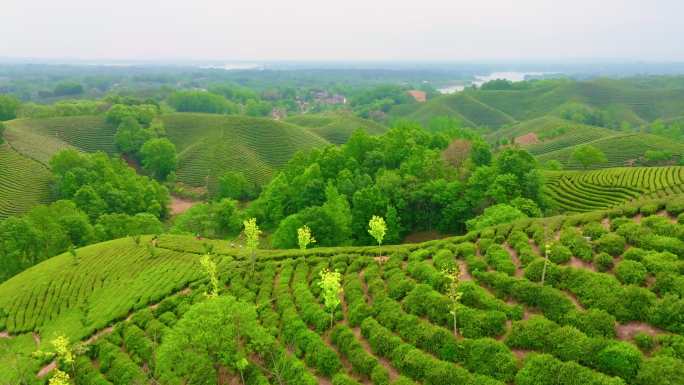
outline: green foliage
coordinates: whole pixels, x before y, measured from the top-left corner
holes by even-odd
[[[178,91],[170,95],[167,100],[170,106],[179,112],[201,112],[219,114],[234,114],[239,113],[238,106],[221,96],[214,93],[198,91]]]
[[[574,150],[572,154],[572,159],[581,164],[585,170],[591,166],[597,166],[608,161],[604,153],[599,149],[593,146],[589,145],[584,145]]]
[[[615,268],[615,275],[622,283],[627,284],[631,284],[642,285],[645,281],[647,273],[646,269],[640,262],[629,260],[622,260]]]
[[[305,225],[297,230],[298,245],[301,250],[305,250],[309,244],[317,242],[313,236],[309,227]]]
[[[474,231],[492,226],[498,224],[511,222],[520,219],[528,218],[525,214],[516,208],[506,204],[499,204],[492,206],[485,209],[482,215],[467,221],[467,227],[469,231]]]
[[[237,207],[237,202],[229,199],[223,199],[219,201],[208,203],[202,203],[195,205],[175,218],[173,226],[170,231],[171,233],[184,234],[191,234],[205,237],[216,238],[220,238],[238,234],[242,228],[242,218]]]
[[[216,384],[220,375],[218,365],[236,369],[235,365],[243,354],[241,340],[257,332],[258,328],[254,307],[228,296],[208,300],[191,307],[169,332],[159,348],[157,359],[157,374],[164,383],[201,383]]]
[[[624,251],[626,243],[624,238],[621,235],[612,233],[607,233],[594,242],[596,249],[600,252],[605,252],[613,256],[617,256],[621,255]]]
[[[151,173],[157,178],[164,181],[170,173],[175,171],[177,163],[176,148],[174,144],[165,138],[159,138],[146,141],[140,150],[140,154],[142,161],[143,168],[147,171]]]
[[[56,187],[60,197],[73,200],[80,209],[84,210],[93,220],[106,213],[123,213],[131,215],[144,212],[160,217],[166,216],[168,212],[169,195],[167,189],[156,182],[138,175],[122,161],[109,158],[106,154],[98,153],[90,155],[79,153],[73,150],[64,150],[53,157],[50,163],[53,172],[56,178]]]
[[[4,121],[8,120],[15,119],[17,115],[17,111],[20,105],[20,101],[13,96],[9,95],[0,95],[0,121]]]
[[[382,217],[376,216],[374,215],[370,220],[368,225],[369,227],[368,231],[370,235],[374,238],[379,245],[381,245],[386,234],[387,228],[385,221]]]
[[[135,155],[140,151],[144,144],[151,140],[155,135],[149,130],[144,129],[136,119],[132,117],[125,117],[118,126],[115,138],[115,141],[118,149],[123,152],[128,154]]]
[[[243,201],[249,200],[255,198],[257,193],[257,189],[256,185],[248,180],[242,172],[233,171],[229,171],[219,178],[217,195],[217,199],[226,198]]]

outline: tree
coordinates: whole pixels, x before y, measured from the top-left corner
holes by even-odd
[[[212,259],[210,254],[206,254],[200,258],[200,263],[202,267],[205,271],[208,277],[211,287],[211,291],[207,293],[208,296],[213,298],[218,297],[219,293],[219,282],[217,274],[217,265]]]
[[[149,172],[153,173],[159,180],[165,180],[169,173],[175,170],[177,164],[176,147],[172,142],[165,138],[147,140],[140,150],[143,168]]]
[[[119,150],[127,154],[136,155],[147,141],[153,138],[152,132],[143,128],[136,118],[129,116],[124,118],[118,127],[115,136],[115,142]]]
[[[250,219],[243,221],[245,239],[247,248],[251,253],[251,270],[254,274],[256,259],[256,251],[259,245],[259,237],[262,232],[259,228],[256,222],[256,218],[250,218]]]
[[[334,312],[340,303],[340,296],[342,292],[341,281],[341,274],[336,271],[331,271],[326,268],[320,272],[320,276],[321,280],[319,284],[323,292],[322,294],[324,301],[325,308],[330,312],[331,318],[331,328],[334,320]]]
[[[369,228],[368,233],[377,241],[378,245],[381,245],[387,230],[387,227],[384,219],[381,217],[373,215],[369,222]]]
[[[298,243],[301,250],[305,250],[310,243],[315,243],[316,241],[312,234],[311,235],[311,231],[307,225],[303,226],[297,230],[298,239]]]
[[[218,179],[218,198],[227,198],[244,201],[254,197],[257,189],[254,183],[249,182],[242,172],[228,171]]]
[[[394,206],[388,204],[386,214],[387,221],[386,219],[387,230],[386,239],[386,243],[391,244],[396,244],[400,243],[401,239],[401,218],[399,218],[398,213]]]
[[[169,105],[179,112],[200,112],[220,114],[236,114],[238,111],[238,106],[234,103],[227,100],[223,96],[208,92],[202,91],[179,91],[172,94],[168,99]]]
[[[53,96],[71,96],[80,94],[84,92],[83,86],[79,83],[75,82],[64,82],[56,85],[53,92]]]
[[[574,150],[571,156],[573,160],[581,164],[584,169],[587,169],[589,166],[602,164],[607,162],[607,159],[603,151],[591,145],[584,145]]]
[[[453,327],[454,335],[458,336],[457,319],[457,312],[460,306],[460,302],[463,294],[460,290],[460,270],[457,264],[455,266],[444,269],[442,273],[448,281],[447,292],[446,294],[449,299],[449,303],[450,313],[453,318]]]
[[[248,342],[242,338],[246,335],[253,335],[258,327],[256,312],[254,306],[237,300],[231,296],[223,296],[216,298],[211,298],[192,306],[178,322],[165,334],[157,354],[157,372],[160,383],[169,384],[194,384],[213,385],[217,384],[223,368],[240,371],[236,364],[245,356],[242,351]]]
[[[528,218],[522,211],[512,206],[502,203],[486,208],[483,214],[475,218],[466,221],[466,226],[469,231],[473,231],[492,226],[498,224],[511,222],[518,219]]]
[[[17,111],[20,105],[20,101],[16,98],[10,95],[0,95],[0,121],[11,120],[17,118]]]

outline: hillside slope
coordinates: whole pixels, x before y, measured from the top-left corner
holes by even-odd
[[[7,129],[5,134],[6,138],[16,150],[29,157],[47,165],[52,155],[65,148],[74,148],[87,152],[103,151],[110,154],[115,153],[115,143],[114,138],[116,131],[116,127],[106,122],[103,116],[76,116],[72,117],[63,117],[32,119],[19,119],[6,122]]]
[[[324,146],[330,144],[326,140],[304,128],[270,119],[239,116],[187,113],[175,113],[162,116],[168,137],[176,145],[179,156],[177,173],[178,181],[194,186],[206,186],[208,181],[210,189],[215,180],[227,171],[242,171],[249,180],[258,183],[263,183],[269,180],[273,172],[285,164],[296,152]]]
[[[50,189],[51,173],[46,167],[38,162],[21,155],[7,144],[2,144],[0,148],[0,220],[12,215],[19,215],[26,212],[36,205],[43,203],[48,203],[51,195]]]
[[[256,270],[252,273],[245,253],[212,240],[224,293],[258,306],[257,316],[264,333],[272,335],[291,366],[296,364],[300,384],[330,383],[346,378],[348,384],[366,383],[370,372],[395,380],[404,375],[419,384],[450,383],[505,384],[556,383],[560,369],[567,383],[622,384],[657,384],[664,367],[682,370],[684,355],[671,347],[684,343],[684,328],[671,312],[684,306],[679,286],[651,286],[655,275],[667,270],[669,279],[681,281],[681,261],[673,254],[684,250],[684,242],[671,236],[683,228],[672,221],[684,208],[681,198],[603,212],[520,221],[448,239],[421,244],[384,247],[259,251]],[[2,362],[24,361],[31,374],[42,366],[27,354],[36,348],[51,349],[45,341],[60,333],[98,345],[78,368],[103,384],[123,384],[124,378],[145,378],[158,372],[148,371],[160,340],[163,347],[171,329],[198,303],[207,303],[205,281],[198,262],[207,242],[190,237],[163,235],[151,254],[149,236],[138,244],[127,238],[78,249],[79,262],[66,253],[25,271],[0,285],[0,308],[5,309],[0,325],[10,333],[0,338]],[[332,329],[320,297],[319,272],[328,267],[341,272],[344,294]],[[439,269],[459,266],[462,296],[456,314],[459,337],[453,335],[447,295],[448,282]],[[245,344],[248,368],[264,378],[262,383],[278,383],[270,370],[260,370],[268,361],[257,346]],[[542,257],[538,249],[551,239],[557,239],[547,268],[546,287],[540,287]],[[638,332],[656,337],[652,353],[642,353],[632,340]],[[11,382],[17,374],[13,367],[1,366],[0,381]],[[227,367],[224,377],[233,379],[237,372]],[[296,348],[297,356],[288,354],[285,346]],[[644,217],[620,218],[641,211]]]
[[[552,199],[557,207],[566,211],[582,212],[613,207],[632,200],[647,198],[663,198],[684,193],[684,167],[678,166],[669,167],[644,167],[614,168],[581,172],[581,171],[548,172],[546,186]]]
[[[550,160],[557,160],[563,165],[564,169],[580,169],[583,167],[579,163],[572,158],[572,154],[577,147],[583,145],[591,145],[601,150],[606,156],[608,162],[597,165],[597,168],[602,168],[628,166],[632,165],[649,150],[666,150],[677,156],[684,154],[684,144],[659,136],[649,134],[633,133],[628,134],[618,134],[611,136],[605,137],[552,151],[546,152],[538,156],[539,162],[546,162]]]

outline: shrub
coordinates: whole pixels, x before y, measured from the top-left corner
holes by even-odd
[[[434,255],[433,260],[434,265],[438,270],[442,270],[446,268],[453,268],[455,265],[455,261],[454,254],[451,250],[447,249],[441,249]]]
[[[333,376],[332,380],[332,384],[335,385],[360,385],[359,383],[348,376],[342,373],[338,373]]]
[[[642,350],[647,352],[652,350],[655,346],[655,342],[654,338],[650,335],[646,333],[642,332],[638,332],[633,337],[635,344]]]
[[[550,261],[559,264],[565,263],[569,261],[572,256],[572,251],[567,247],[557,243],[555,243],[551,248],[549,256]]]
[[[370,378],[374,385],[389,385],[390,383],[389,371],[385,367],[381,365],[376,365],[373,369]]]
[[[684,198],[679,197],[681,198],[677,198],[669,200],[666,205],[666,209],[669,214],[674,216],[678,216],[680,214],[684,212]]]
[[[598,271],[604,272],[608,271],[613,268],[614,260],[612,256],[604,252],[596,254],[594,258],[594,264]]]
[[[634,261],[630,260],[623,260],[616,266],[615,271],[615,275],[622,283],[627,284],[633,284],[640,285],[644,283],[647,273],[646,268],[639,262]]]
[[[598,239],[607,233],[607,231],[601,223],[595,222],[591,222],[583,227],[583,231],[582,232],[583,236],[591,237],[589,238],[593,239]]]
[[[648,252],[642,249],[635,247],[633,247],[629,249],[623,254],[624,259],[627,260],[631,260],[635,261],[640,262],[644,259],[643,258]]]
[[[657,213],[661,207],[660,203],[655,202],[651,202],[653,203],[647,203],[641,206],[639,210],[639,212],[645,216],[647,216],[652,215]]]
[[[642,360],[642,354],[638,349],[629,343],[622,342],[618,342],[610,345],[601,350],[597,355],[596,362],[598,369],[605,373],[621,377],[628,381],[630,381],[635,378],[639,370]]]
[[[599,252],[605,252],[611,255],[616,256],[621,255],[623,252],[626,244],[625,240],[622,236],[613,233],[609,233],[604,235],[595,242],[595,246]]]
[[[640,385],[666,385],[681,384],[682,378],[684,378],[684,363],[680,360],[675,359],[671,357],[658,356],[651,359],[644,361],[638,374],[635,380],[635,384]]]

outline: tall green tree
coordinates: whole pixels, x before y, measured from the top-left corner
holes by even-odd
[[[376,241],[380,245],[381,245],[385,236],[387,229],[386,223],[383,218],[375,215],[373,215],[369,222],[368,227],[369,227],[368,232]]]
[[[177,162],[176,147],[172,142],[165,138],[147,140],[140,150],[140,154],[142,161],[143,168],[147,171],[152,173],[156,177],[161,180],[165,180],[170,173],[176,169]]]
[[[320,273],[320,280],[319,285],[322,290],[322,294],[324,301],[325,308],[330,312],[330,322],[331,328],[334,320],[334,312],[341,302],[340,297],[343,290],[341,284],[341,274],[336,271],[331,271],[327,269],[323,269]]]
[[[574,150],[571,156],[572,159],[577,162],[585,169],[587,169],[591,166],[597,166],[607,162],[607,159],[604,152],[597,148],[591,145],[583,145]]]
[[[10,95],[0,95],[0,121],[3,121],[15,119],[20,105],[20,101],[16,98]]]

